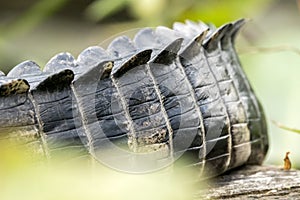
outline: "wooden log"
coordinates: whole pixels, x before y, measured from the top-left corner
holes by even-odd
[[[300,171],[296,170],[285,171],[281,168],[277,166],[263,166],[249,165],[241,168],[237,170],[234,170],[223,175],[213,179],[209,182],[205,183],[205,188],[200,190],[199,193],[195,194],[195,199],[264,199],[300,199]]]

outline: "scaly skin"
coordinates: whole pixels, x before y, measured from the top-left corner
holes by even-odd
[[[188,157],[187,166],[199,168],[199,176],[216,176],[228,170],[247,163],[261,164],[268,148],[266,124],[262,108],[255,95],[242,69],[234,47],[234,38],[245,20],[238,20],[218,28],[209,27],[202,23],[187,21],[186,24],[174,23],[173,30],[165,27],[153,29],[146,28],[137,33],[132,41],[126,36],[116,38],[105,51],[100,47],[90,47],[83,51],[76,60],[70,53],[61,53],[52,58],[41,71],[38,65],[31,61],[25,61],[14,68],[6,75],[0,73],[0,108],[2,112],[0,124],[0,139],[16,140],[22,144],[34,146],[35,152],[49,159],[55,158],[58,152],[69,152],[69,158],[88,156],[120,170],[135,172],[154,170]]]

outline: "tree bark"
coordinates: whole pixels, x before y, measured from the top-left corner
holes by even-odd
[[[284,199],[300,199],[300,171],[294,170],[286,171],[279,167],[273,166],[264,166],[248,165],[250,166],[245,166],[237,170],[234,170],[223,175],[215,178],[206,184],[205,189],[200,190],[199,193],[195,194],[196,199],[259,199],[273,199],[277,198]]]

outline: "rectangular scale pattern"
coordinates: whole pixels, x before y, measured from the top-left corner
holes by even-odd
[[[87,133],[89,140],[89,146],[92,150],[91,151],[95,153],[106,148],[111,143],[125,150],[128,150],[127,133],[131,132],[130,131],[127,125],[127,120],[125,116],[125,112],[122,107],[118,102],[119,96],[116,89],[113,84],[111,79],[102,79],[93,83],[89,89],[83,88],[78,85],[75,80],[74,86],[74,90],[81,115],[84,120]],[[86,80],[86,82],[81,82],[80,85],[88,84],[89,80]]]
[[[9,97],[0,97],[0,133],[0,141],[6,143],[6,145],[20,145],[21,150],[27,150],[28,152],[26,156],[35,160],[35,159],[44,158],[45,154],[42,143],[41,138],[38,131],[38,124],[36,119],[36,115],[34,107],[29,97],[28,93],[22,93],[22,94],[7,96]],[[8,140],[11,144],[7,144]]]
[[[135,133],[133,135],[129,135],[129,142],[137,146],[132,148],[138,152],[155,151],[160,152],[161,156],[161,159],[171,156],[170,148],[169,137],[169,130],[168,130],[163,112],[161,108],[160,101],[154,88],[154,84],[149,73],[145,67],[145,65],[141,65],[134,68],[130,70],[130,73],[126,73],[119,78],[115,81],[118,88],[126,103],[128,111],[132,121],[132,127]],[[134,74],[134,77],[131,75]]]
[[[125,36],[117,37],[106,50],[99,47],[94,47],[86,50],[76,59],[69,53],[58,54],[48,62],[43,72],[31,61],[25,62],[14,68],[8,77],[0,73],[0,140],[16,140],[22,145],[33,145],[38,152],[53,158],[63,152],[68,158],[87,157],[111,159],[113,167],[124,166],[123,171],[142,168],[150,170],[164,163],[176,162],[191,156],[185,163],[188,167],[195,167],[199,169],[199,175],[214,176],[246,163],[261,163],[268,148],[268,141],[263,111],[241,67],[233,45],[233,40],[243,21],[239,20],[215,29],[212,26],[210,32],[205,24],[189,22],[176,24],[173,30],[161,26],[154,30],[144,29],[137,34],[134,41]],[[151,162],[143,162],[146,154],[153,156]],[[19,77],[24,79],[13,80],[9,77]],[[23,83],[16,86],[12,83]]]
[[[220,89],[220,93],[225,104],[230,122],[231,148],[231,154],[230,163],[228,168],[232,168],[238,166],[247,161],[250,155],[251,151],[251,147],[249,142],[250,140],[250,135],[247,125],[247,120],[246,111],[239,98],[238,90],[234,88],[236,88],[235,84],[231,78],[230,73],[232,71],[227,70],[227,64],[223,61],[221,53],[219,49],[215,49],[207,58],[209,64],[213,74],[214,74],[218,83]],[[235,138],[237,133],[242,134],[245,139],[246,143],[241,144],[236,142]],[[240,128],[245,125],[244,132],[239,132],[239,131],[244,129],[233,130],[237,127]]]
[[[165,109],[173,131],[173,148],[175,160],[185,155],[185,150],[187,155],[193,151],[195,156],[198,152],[203,151],[203,134],[204,134],[201,130],[201,126],[203,126],[201,120],[201,114],[197,108],[198,106],[193,96],[189,82],[185,74],[180,65],[177,65],[176,61],[169,64],[153,63],[149,63],[149,67],[153,76],[153,78],[158,86],[159,92],[163,99],[163,105]],[[196,157],[195,160],[189,160],[193,163],[202,161],[203,157],[196,156]]]
[[[205,55],[197,55],[191,60],[183,59],[181,63],[186,71],[187,76],[195,92],[195,96],[196,98],[202,114],[205,131],[206,147],[205,165],[207,165],[204,172],[208,177],[213,173],[219,174],[227,169],[228,165],[224,164],[229,162],[230,158],[230,150],[231,146],[229,127],[229,121],[225,105],[224,105],[220,90],[216,79],[210,69],[204,56]]]
[[[251,146],[251,154],[249,160],[250,163],[254,161],[260,160],[262,162],[264,156],[261,152],[266,152],[267,144],[267,140],[268,140],[267,136],[264,132],[266,129],[264,120],[262,115],[263,111],[260,107],[251,87],[248,82],[248,80],[240,66],[238,59],[235,55],[237,55],[232,51],[234,47],[222,50],[222,57],[230,75],[236,87],[241,102],[244,108],[248,119],[247,124],[242,125],[235,127],[239,129],[234,132],[244,133],[244,131],[237,131],[240,129],[245,130],[247,126],[249,131],[251,129],[251,134],[249,132],[249,138],[251,136],[250,140]],[[249,145],[246,138],[242,138],[244,139],[240,142],[233,145],[240,146],[236,148],[243,148],[242,145]],[[238,137],[245,137],[243,133],[243,136]],[[261,142],[262,139],[265,142]]]
[[[81,120],[78,119],[79,115],[76,105],[77,104],[74,96],[70,87],[68,87],[63,90],[52,91],[52,92],[36,90],[32,94],[39,112],[39,116],[42,123],[42,134],[44,134],[45,140],[49,149],[49,156],[52,158],[57,158],[65,155],[70,158],[86,155],[87,153],[84,142],[86,136],[84,130],[82,130]]]

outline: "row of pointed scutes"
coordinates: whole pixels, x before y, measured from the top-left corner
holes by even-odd
[[[202,22],[197,22],[199,23],[193,22],[188,20],[184,23],[175,22],[173,25],[173,29],[186,40],[190,44],[186,44],[185,48],[183,48],[181,52],[183,52],[188,49],[192,46],[198,45],[202,45],[208,52],[217,48],[221,42],[221,48],[227,48],[233,41],[236,36],[236,34],[245,23],[245,19],[240,19],[233,22],[230,22],[216,29],[212,24],[207,25]]]
[[[79,75],[87,71],[92,67],[96,65],[103,60],[111,60],[111,58],[102,48],[98,47],[89,47],[79,54],[77,61],[70,53],[66,52],[57,54],[48,61],[43,70],[41,70],[40,66],[34,62],[29,60],[21,63],[16,66],[3,78],[9,83],[8,78],[14,79],[18,78],[19,79],[21,78],[25,80],[29,83],[31,90],[38,89],[47,89],[46,86],[50,84],[61,84],[65,85],[70,83],[73,79],[75,75]],[[54,80],[59,82],[55,83],[53,82]]]
[[[10,87],[12,91],[8,94],[12,94],[15,92],[12,90],[17,90],[21,93],[26,92],[30,89],[30,90],[34,90],[38,88],[44,88],[44,86],[53,84],[59,84],[66,81],[70,83],[70,76],[72,80],[73,72],[70,70],[65,70],[71,67],[66,67],[67,63],[65,66],[62,66],[66,58],[64,55],[68,55],[67,57],[71,58],[71,54],[59,54],[52,58],[46,65],[43,71],[41,69],[39,65],[33,61],[29,60],[23,62],[15,66],[7,75],[2,77],[7,83],[19,87],[19,89]],[[21,83],[21,80],[28,85],[28,90],[24,90],[24,84],[16,84],[17,80]],[[63,78],[65,76],[68,78]],[[53,81],[58,81],[57,83]]]
[[[193,48],[192,52],[190,47],[197,45],[203,46],[208,52],[217,48],[220,43],[222,48],[227,48],[232,42],[239,30],[245,22],[244,18],[234,22],[225,24],[217,29],[209,31],[209,26],[201,22],[186,21],[185,24],[176,22],[173,26],[173,30],[162,26],[156,28],[155,30],[148,28],[143,29],[135,35],[134,41],[125,36],[118,37],[111,42],[107,50],[97,46],[90,47],[81,52],[76,60],[70,53],[60,53],[51,58],[42,71],[38,65],[32,61],[25,61],[16,66],[4,77],[4,73],[0,73],[0,77],[2,77],[2,86],[5,79],[5,85],[12,81],[8,79],[22,79],[27,80],[31,88],[34,89],[44,81],[54,75],[59,73],[62,75],[67,73],[67,69],[72,71],[75,75],[75,79],[90,71],[92,67],[97,67],[101,62],[104,67],[106,61],[114,61],[114,66],[111,73],[117,77],[123,74],[132,67],[147,63],[150,59],[154,62],[158,60],[162,61],[159,57],[172,58],[170,55],[166,56],[166,52],[176,54],[179,50],[182,54],[189,49],[190,55],[194,51],[199,51],[200,48]],[[107,74],[111,75],[109,69]]]
[[[97,46],[90,47],[81,52],[77,59],[77,60],[69,53],[62,53],[58,54],[51,59],[49,61],[44,68],[44,72],[56,72],[63,69],[71,69],[77,74],[87,70],[91,67],[95,66],[103,61],[107,61],[111,60],[115,62],[115,65],[113,69],[113,74],[120,70],[124,64],[123,62],[131,60],[130,57],[135,57],[140,53],[144,52],[144,56],[146,50],[154,50],[153,57],[160,53],[155,53],[155,51],[161,52],[163,48],[183,36],[189,40],[191,39],[191,36],[196,37],[196,36],[192,34],[202,33],[208,29],[208,26],[201,22],[198,23],[186,20],[186,24],[174,23],[173,30],[162,26],[156,28],[154,33],[153,29],[146,28],[137,33],[133,41],[126,36],[120,36],[113,40],[108,47],[107,51]],[[221,34],[219,30],[224,30],[220,27],[213,35]],[[207,42],[212,36],[207,38]]]

